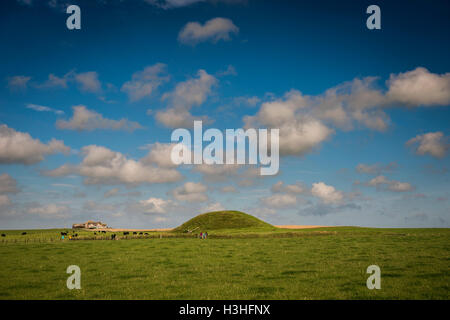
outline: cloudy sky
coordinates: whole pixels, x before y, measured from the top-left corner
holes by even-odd
[[[284,1],[194,0],[155,0],[69,1],[81,7],[81,30],[67,30],[65,10],[68,0],[5,0],[0,5],[0,209],[0,229],[13,228],[64,227],[89,219],[100,220],[114,227],[172,227],[202,212],[226,208],[245,211],[274,224],[351,225],[381,227],[450,227],[449,135],[450,109],[450,4],[445,1],[403,1],[377,2],[381,7],[382,30],[367,30],[366,23],[368,1],[313,1],[309,4]],[[258,168],[246,165],[212,166],[207,165],[175,166],[170,160],[170,137],[174,128],[191,128],[195,119],[203,119],[204,127],[225,128],[280,128],[280,172],[275,176],[260,176]]]

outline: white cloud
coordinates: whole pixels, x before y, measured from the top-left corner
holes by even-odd
[[[62,141],[53,139],[47,144],[41,143],[38,139],[34,139],[27,133],[20,132],[8,127],[7,125],[0,125],[0,163],[5,164],[9,164],[18,163],[28,165],[36,163],[43,160],[46,155],[53,154],[59,152],[66,153],[70,152],[70,148],[64,145]]]
[[[208,181],[216,182],[221,181],[225,181],[225,180],[238,175],[238,171],[241,167],[241,165],[234,164],[212,165],[204,164],[200,164],[193,167],[193,171],[197,172],[202,174],[204,179]]]
[[[165,183],[178,181],[182,178],[181,174],[177,171],[173,169],[160,168],[135,160],[127,158],[122,154],[101,146],[90,145],[82,148],[81,153],[84,157],[83,161],[78,166],[64,165],[54,170],[47,171],[42,174],[52,176],[65,176],[71,174],[77,174],[83,176],[85,184],[119,184],[136,185],[144,183]]]
[[[64,111],[55,109],[45,106],[33,104],[28,104],[27,103],[26,108],[34,110],[40,112],[50,112],[60,115],[64,114]]]
[[[198,3],[224,3],[231,4],[244,3],[248,1],[246,0],[142,0],[147,3],[163,9],[173,9],[192,5]],[[18,0],[21,1],[32,1],[30,0]]]
[[[418,135],[411,139],[406,142],[407,145],[414,145],[418,144],[418,147],[416,149],[416,154],[423,155],[428,154],[434,157],[439,158],[443,158],[449,148],[448,138],[443,136],[445,135],[441,132],[432,132],[424,134]]]
[[[207,191],[207,187],[203,183],[186,182],[185,184],[172,190],[172,194],[175,199],[180,201],[195,202],[204,202],[208,200],[208,196],[204,193]]]
[[[224,206],[219,202],[215,202],[210,204],[204,208],[203,207],[202,212],[210,212],[221,211],[225,210]]]
[[[231,39],[231,34],[237,34],[239,31],[239,29],[230,19],[218,17],[206,21],[203,26],[198,22],[190,22],[185,25],[180,32],[178,36],[179,41],[184,44],[196,45],[198,43],[208,41],[215,43],[221,40],[227,41]]]
[[[236,193],[237,191],[235,187],[233,186],[225,186],[221,188],[221,191],[225,193]]]
[[[398,192],[405,192],[414,190],[414,187],[409,183],[405,182],[401,182],[394,180],[388,180],[385,176],[381,175],[370,180],[367,184],[369,186],[373,186],[379,188],[386,188],[391,191]]]
[[[419,67],[414,70],[403,73],[395,74],[391,74],[390,79],[387,81],[389,89],[386,95],[389,99],[395,103],[401,103],[412,106],[422,106],[445,105],[450,105],[450,73],[446,73],[442,75],[431,73],[425,68]]]
[[[17,184],[16,180],[6,173],[0,175],[0,194],[15,193],[19,192],[18,187],[17,189]]]
[[[397,167],[397,163],[393,162],[391,162],[386,165],[376,164],[371,165],[363,164],[358,164],[356,168],[357,173],[375,174],[379,174],[382,172],[389,172],[393,170]]]
[[[156,112],[156,119],[166,126],[171,128],[184,127],[192,127],[195,117],[191,115],[190,110],[193,106],[198,106],[204,103],[208,96],[211,94],[213,86],[217,84],[217,79],[213,76],[209,74],[204,70],[199,70],[197,73],[197,78],[193,78],[179,83],[173,91],[164,95],[163,100],[169,100],[169,106],[167,109]],[[208,120],[204,116],[202,120]]]
[[[98,93],[102,92],[101,83],[98,78],[98,73],[94,71],[88,71],[90,72],[79,73],[75,75],[75,80],[78,84],[80,88],[81,91],[86,92],[94,93]]]
[[[132,79],[123,84],[121,91],[127,93],[130,101],[137,101],[142,99],[151,95],[153,91],[159,87],[160,85],[169,80],[166,69],[167,69],[167,65],[162,63],[158,63],[152,66],[148,66],[141,71],[136,72],[132,75]]]
[[[58,120],[56,123],[57,128],[61,129],[74,130],[84,130],[91,131],[97,129],[122,130],[131,131],[144,128],[138,123],[129,120],[124,118],[119,120],[114,120],[105,118],[99,113],[95,111],[87,109],[84,105],[79,105],[72,108],[74,112],[72,118],[68,120]]]
[[[12,77],[7,78],[8,86],[11,90],[23,90],[27,88],[28,84],[31,79],[31,77],[27,76],[14,76]]]
[[[163,214],[167,213],[168,208],[174,204],[171,200],[166,200],[159,198],[150,197],[149,199],[139,201],[139,204],[141,209],[144,213],[155,214]]]
[[[297,91],[293,90],[285,94],[284,99],[263,103],[255,116],[248,116],[244,117],[245,127],[248,128],[261,126],[271,128],[279,128],[279,147],[280,155],[302,155],[312,150],[331,135],[334,131],[326,126],[320,121],[310,116],[299,112],[307,106],[307,101],[303,95]]]
[[[286,185],[281,181],[280,181],[276,183],[271,187],[271,191],[274,193],[282,193],[299,194],[304,193],[307,191],[305,187],[299,183],[296,184]]]
[[[233,99],[233,103],[238,106],[243,106],[241,105],[247,106],[254,107],[258,105],[261,101],[261,100],[259,97],[255,96],[248,97],[244,96],[240,97],[236,97]]]
[[[119,188],[115,188],[111,189],[104,193],[104,197],[107,198],[113,197],[114,196],[118,194],[119,190]]]
[[[171,158],[171,154],[173,147],[177,144],[167,143],[168,144],[156,142],[151,148],[150,152],[141,160],[143,163],[150,164],[152,163],[157,165],[158,167],[167,168],[173,168],[178,166],[172,162]]]
[[[67,88],[69,82],[74,80],[75,75],[74,71],[67,72],[63,77],[59,77],[53,74],[49,74],[48,77],[47,81],[42,84],[37,86],[39,88]]]
[[[11,205],[11,202],[8,196],[6,195],[0,195],[0,208],[5,207],[7,207]]]
[[[33,215],[37,215],[43,218],[67,218],[69,215],[70,210],[67,206],[54,204],[49,204],[45,205],[35,205],[27,210],[27,213]]]
[[[339,203],[343,200],[344,196],[342,192],[337,190],[332,186],[326,184],[322,182],[317,182],[319,183],[313,183],[312,187],[311,192],[313,196],[317,197],[327,204]]]
[[[217,72],[216,74],[218,77],[227,76],[236,76],[237,74],[237,72],[234,66],[232,65],[228,65],[226,70]]]
[[[295,195],[289,194],[277,193],[267,197],[263,197],[261,200],[265,206],[267,206],[273,208],[286,208],[295,206],[297,203],[297,199]]]

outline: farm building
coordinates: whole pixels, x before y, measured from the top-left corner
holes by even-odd
[[[74,229],[78,228],[93,229],[107,228],[107,225],[99,221],[96,222],[96,221],[89,220],[85,222],[78,224],[73,224],[72,228]]]

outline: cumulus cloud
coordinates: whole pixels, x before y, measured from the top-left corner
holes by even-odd
[[[48,75],[48,79],[43,83],[39,85],[36,86],[39,88],[67,88],[69,82],[74,80],[75,73],[74,71],[70,71],[63,76],[59,77],[54,74],[50,74]]]
[[[245,3],[248,1],[246,0],[142,0],[145,2],[163,9],[173,9],[192,5],[198,3],[223,3],[230,4]],[[18,0],[21,1],[32,1],[30,0]]]
[[[9,206],[12,204],[8,195],[4,195],[0,194],[0,208],[4,207],[8,207]]]
[[[75,80],[76,82],[79,86],[80,90],[84,92],[95,93],[99,93],[103,90],[102,89],[101,83],[98,78],[98,73],[94,71],[88,71],[90,72],[79,73],[75,75]]]
[[[231,40],[231,34],[237,34],[239,31],[239,29],[230,19],[218,17],[206,21],[203,25],[198,22],[190,22],[185,25],[180,32],[178,36],[178,41],[184,44],[196,45],[196,44],[201,42],[210,41],[216,43],[220,40],[226,41]]]
[[[282,193],[299,194],[304,193],[307,191],[305,187],[301,184],[300,183],[288,185],[286,185],[281,181],[276,182],[271,188],[272,193]]]
[[[310,151],[328,138],[334,132],[320,121],[300,111],[307,106],[307,101],[301,93],[295,90],[293,90],[285,94],[284,99],[280,99],[273,101],[263,103],[255,116],[244,116],[245,128],[258,127],[279,128],[279,147],[280,155],[302,155]]]
[[[220,189],[220,190],[225,193],[236,193],[237,191],[235,187],[233,186],[225,186]]]
[[[280,129],[280,155],[302,155],[313,150],[334,133],[333,126],[343,130],[353,130],[356,125],[379,131],[385,131],[391,122],[385,111],[388,108],[398,106],[408,106],[412,107],[446,105],[450,105],[450,73],[440,74],[430,73],[427,69],[419,67],[414,70],[398,74],[392,74],[387,82],[387,89],[383,90],[377,86],[378,77],[357,78],[328,89],[324,93],[317,95],[304,95],[295,89],[286,93],[283,98],[262,103],[256,114],[252,116],[245,116],[243,120],[247,128],[260,126]]]
[[[87,109],[84,105],[73,106],[73,115],[71,119],[67,120],[58,120],[56,123],[56,127],[60,129],[73,130],[85,130],[90,131],[98,129],[121,130],[132,131],[143,128],[139,123],[135,122],[129,120],[124,118],[119,120],[114,120],[105,118],[99,113],[95,111]]]
[[[37,204],[32,207],[28,208],[27,213],[33,215],[37,215],[42,218],[68,218],[70,210],[67,206],[55,204],[49,204],[43,205]]]
[[[111,189],[104,193],[104,197],[107,198],[113,197],[114,196],[118,194],[119,190],[119,188],[115,188]]]
[[[336,190],[333,186],[329,185],[326,184],[322,182],[317,182],[319,183],[313,183],[311,191],[311,194],[316,197],[323,201],[323,203],[328,204],[333,204],[340,203],[344,198],[344,194],[340,191]]]
[[[201,210],[204,212],[210,212],[221,211],[225,210],[225,208],[220,202],[216,202],[208,205],[204,208]]]
[[[170,207],[174,205],[172,200],[166,200],[159,198],[151,197],[148,199],[139,201],[140,208],[143,213],[154,214],[165,214]]]
[[[234,66],[232,65],[228,65],[226,69],[222,71],[217,72],[216,74],[218,77],[227,76],[236,76],[237,74],[237,72]]]
[[[440,74],[431,73],[425,68],[419,67],[414,70],[403,73],[395,74],[391,74],[390,78],[387,82],[389,89],[386,95],[393,102],[405,104],[411,106],[423,106],[446,105],[450,105],[450,73]]]
[[[53,154],[59,152],[66,153],[70,152],[70,148],[64,145],[63,141],[53,139],[47,144],[42,143],[39,139],[34,139],[27,133],[20,132],[8,127],[7,125],[0,125],[0,164],[14,164],[16,163],[28,165],[42,161],[46,155]]]
[[[295,206],[297,203],[297,199],[295,195],[291,194],[290,194],[277,193],[267,197],[263,197],[261,200],[264,205],[269,207],[272,208],[286,208]]]
[[[214,182],[224,181],[230,178],[237,176],[239,169],[243,166],[235,164],[211,165],[205,164],[202,164],[193,166],[193,171],[203,174],[203,179],[207,181]]]
[[[27,103],[26,108],[34,110],[40,112],[51,112],[55,114],[60,115],[64,114],[64,111],[55,109],[45,106],[33,104],[28,104]]]
[[[203,183],[186,182],[185,184],[172,190],[172,195],[175,199],[180,201],[195,202],[204,202],[208,200],[208,196],[204,193],[207,191],[207,187]]]
[[[397,163],[393,162],[392,162],[385,165],[379,164],[379,163],[371,165],[366,164],[362,164],[362,163],[357,165],[356,170],[358,173],[375,174],[379,174],[383,172],[390,172],[397,168]]]
[[[23,90],[27,88],[28,86],[28,84],[31,79],[32,78],[28,76],[24,76],[20,75],[21,76],[13,76],[8,78],[7,81],[8,83],[8,87],[12,90]]]
[[[394,192],[405,192],[414,190],[414,188],[410,183],[387,179],[385,176],[381,175],[370,180],[367,184],[369,186],[373,186],[378,188],[379,189],[387,189]]]
[[[137,101],[142,99],[151,95],[153,91],[159,87],[160,85],[169,80],[166,69],[167,69],[167,65],[162,63],[157,63],[157,64],[150,66],[145,67],[142,71],[135,72],[132,76],[131,80],[124,83],[121,89],[121,91],[126,93],[128,96],[130,101]]]
[[[0,194],[15,193],[19,192],[19,189],[17,188],[17,184],[16,180],[6,173],[0,175]]]
[[[164,125],[171,128],[184,127],[191,127],[195,118],[190,112],[190,109],[194,106],[198,106],[204,103],[209,95],[212,93],[213,86],[217,84],[217,79],[213,76],[209,74],[204,70],[198,70],[196,78],[192,78],[177,84],[176,88],[171,92],[164,95],[162,99],[168,101],[169,105],[167,109],[156,112],[156,119]],[[204,116],[202,120],[207,120]]]
[[[178,166],[172,162],[171,158],[171,154],[173,147],[177,144],[171,143],[161,143],[157,142],[152,145],[150,152],[141,160],[143,163],[150,164],[155,164],[160,167],[165,168],[173,168]]]
[[[104,147],[95,145],[91,145],[82,148],[81,153],[84,157],[82,163],[76,166],[65,165],[54,170],[44,172],[43,174],[51,176],[64,176],[70,174],[77,174],[83,176],[85,184],[116,184],[118,183],[132,185],[136,185],[144,183],[163,183],[179,181],[182,178],[180,173],[173,169],[159,168],[155,166],[146,164],[140,161],[129,159],[119,152],[116,152]]]
[[[449,148],[448,137],[444,137],[444,134],[441,132],[431,132],[424,134],[418,135],[411,139],[406,142],[406,145],[413,146],[411,145],[417,146],[416,150],[416,154],[421,155],[428,154],[436,158],[443,158]]]

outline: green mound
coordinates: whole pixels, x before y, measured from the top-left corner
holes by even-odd
[[[213,230],[232,229],[271,229],[275,227],[251,215],[238,211],[215,211],[201,214],[189,220],[180,226],[174,229],[175,232],[200,232]]]

